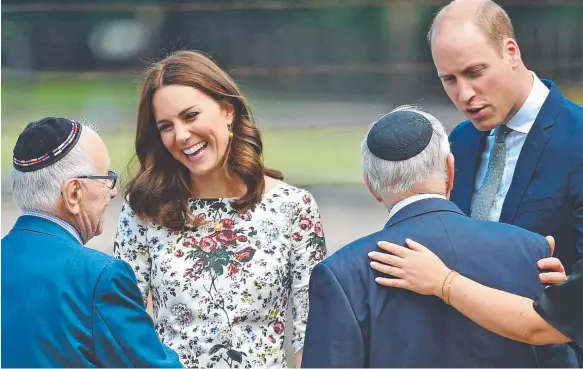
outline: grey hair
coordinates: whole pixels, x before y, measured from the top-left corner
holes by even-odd
[[[11,174],[13,199],[21,210],[35,210],[47,212],[53,212],[56,208],[58,200],[61,196],[61,190],[64,183],[68,180],[75,177],[85,175],[91,175],[95,171],[94,166],[86,151],[77,143],[63,158],[51,165],[32,172],[21,172],[13,168]],[[82,125],[91,129],[96,130],[94,124],[83,120]]]
[[[437,173],[446,177],[446,159],[450,151],[448,136],[442,124],[432,115],[414,106],[405,105],[392,110],[389,114],[398,111],[408,111],[420,114],[427,118],[433,127],[433,135],[428,145],[421,153],[407,160],[393,162],[378,158],[371,153],[366,142],[366,137],[376,122],[370,125],[362,142],[361,147],[363,169],[371,188],[380,195],[389,196],[403,193],[412,189],[414,185],[424,182]]]

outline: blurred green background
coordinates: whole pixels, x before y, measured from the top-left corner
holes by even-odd
[[[137,80],[128,77],[104,78],[67,76],[42,78],[33,83],[6,77],[2,81],[2,174],[8,174],[11,168],[12,150],[19,133],[27,123],[45,116],[63,116],[75,119],[89,119],[101,127],[100,132],[110,151],[112,167],[123,175],[134,152],[135,119],[139,84]],[[259,122],[264,144],[264,158],[266,165],[282,170],[288,181],[301,185],[328,184],[350,184],[361,183],[360,144],[368,124],[372,122],[355,117],[353,124],[303,124],[299,126],[279,126],[271,122],[263,125]],[[289,104],[289,100],[277,100],[263,92],[250,90],[247,94],[253,107],[276,110],[278,105]],[[583,104],[583,88],[573,88],[564,92],[576,102]],[[456,125],[459,121],[449,121],[449,127]],[[383,113],[379,104],[379,114]]]
[[[48,116],[59,116],[96,123],[109,149],[113,168],[124,177],[127,163],[132,156],[140,72],[149,63],[179,49],[198,50],[206,53],[235,78],[250,101],[263,137],[265,165],[282,170],[287,182],[307,188],[314,193],[321,210],[329,255],[350,241],[383,227],[387,210],[371,198],[363,185],[360,160],[360,142],[367,128],[377,117],[402,104],[418,104],[433,113],[451,131],[463,118],[445,95],[432,63],[425,37],[432,17],[446,0],[146,0],[78,0],[72,1],[32,0],[3,0],[2,5],[1,153],[2,199],[2,235],[11,228],[19,212],[10,199],[9,175],[13,147],[19,132],[30,122]],[[583,5],[575,0],[534,1],[500,0],[513,22],[523,58],[529,68],[542,77],[554,80],[564,93],[579,104],[583,103]],[[88,245],[110,253],[122,196],[109,205],[104,233]],[[293,366],[290,353],[287,364]]]
[[[114,167],[122,173],[133,152],[133,141],[140,72],[149,63],[179,49],[201,50],[210,56],[236,79],[251,102],[264,140],[266,164],[282,170],[288,181],[300,185],[362,183],[360,172],[360,141],[370,123],[380,115],[401,104],[418,104],[430,110],[450,129],[463,119],[445,95],[435,72],[425,37],[433,14],[448,1],[412,0],[351,1],[347,0],[291,0],[287,1],[257,0],[170,1],[156,0],[107,1],[103,0],[51,1],[7,0],[2,2],[2,173],[6,174],[10,167],[12,147],[18,133],[28,122],[51,115],[90,120],[97,125],[110,149]],[[583,103],[583,8],[578,1],[559,0],[551,2],[500,1],[512,19],[524,59],[529,67],[542,77],[553,79],[565,93],[579,103]]]
[[[96,123],[105,142],[109,149],[113,168],[120,172],[124,171],[134,152],[133,142],[134,138],[139,82],[129,78],[84,78],[68,76],[47,78],[28,83],[15,79],[3,79],[2,87],[2,174],[8,174],[12,164],[12,149],[20,132],[27,123],[45,116],[63,116],[81,120],[88,119]],[[326,125],[307,127],[281,127],[271,124],[261,130],[265,148],[264,155],[266,165],[282,170],[287,179],[298,184],[337,183],[355,183],[360,181],[360,142],[367,125],[346,125],[339,127]],[[247,94],[253,105],[265,106],[278,103],[261,96],[261,92]],[[86,116],[100,116],[102,112],[91,111],[97,107],[107,111],[104,118],[97,121]]]

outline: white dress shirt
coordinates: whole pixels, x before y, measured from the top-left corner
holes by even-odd
[[[504,201],[509,189],[520,153],[529,132],[537,116],[549,93],[549,89],[544,84],[533,72],[531,72],[534,78],[532,89],[527,99],[524,104],[514,117],[505,125],[512,129],[506,139],[506,145],[507,149],[505,166],[501,183],[488,217],[489,221],[499,221]],[[481,158],[475,182],[474,194],[478,191],[485,177],[491,152],[495,138],[496,130],[492,130],[487,138],[486,146]]]
[[[413,203],[424,199],[433,198],[437,198],[446,199],[445,196],[437,194],[418,194],[411,196],[400,201],[393,206],[390,211],[388,219],[390,220],[396,213],[405,207]]]

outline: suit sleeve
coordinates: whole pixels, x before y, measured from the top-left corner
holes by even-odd
[[[160,342],[155,330],[152,319],[145,309],[140,291],[137,286],[135,276],[130,266],[125,262],[118,260],[114,260],[105,267],[96,285],[94,293],[93,316],[93,336],[96,356],[101,365],[105,367],[182,367],[176,353]]]
[[[365,367],[364,352],[364,344],[361,330],[348,299],[334,274],[325,263],[320,263],[314,269],[311,276],[309,294],[310,304],[302,363],[302,367],[322,368],[327,367]]]
[[[550,344],[548,345],[534,346],[534,350],[537,357],[539,367],[544,368],[560,368],[577,367],[577,360],[576,355],[572,348],[565,344]],[[550,249],[545,238],[537,234],[534,241],[538,243],[538,248],[539,252],[532,261],[533,267],[539,259],[550,257],[551,256]],[[544,290],[542,287],[541,292]]]
[[[539,300],[534,303],[534,308],[540,316],[566,336],[572,339],[574,343],[583,348],[583,260],[581,260],[574,265],[572,274],[566,282],[546,288]]]
[[[575,245],[577,253],[575,262],[583,258],[583,154],[580,154],[577,159],[577,163],[574,167],[569,182],[569,194],[573,201],[572,215],[576,229],[576,245]]]

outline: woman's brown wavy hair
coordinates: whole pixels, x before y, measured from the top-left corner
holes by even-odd
[[[221,164],[227,175],[236,175],[246,186],[246,193],[240,198],[233,200],[232,205],[236,210],[245,211],[260,200],[265,188],[264,175],[283,180],[281,171],[265,168],[262,158],[263,147],[259,131],[256,127],[249,104],[231,77],[211,60],[201,53],[188,51],[179,51],[152,65],[145,72],[139,106],[135,146],[136,156],[139,162],[139,169],[126,186],[130,208],[142,219],[150,219],[174,231],[179,231],[189,229],[192,221],[189,215],[188,200],[192,195],[190,173],[188,169],[173,157],[164,146],[155,123],[152,104],[153,95],[160,87],[170,85],[180,85],[193,87],[212,98],[224,108],[230,105],[234,110],[232,129],[233,135]]]

